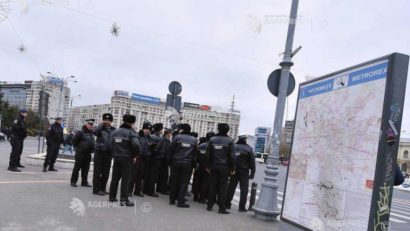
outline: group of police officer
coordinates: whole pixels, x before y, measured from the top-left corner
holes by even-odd
[[[169,196],[169,204],[182,208],[189,208],[185,197],[188,193],[188,187],[193,173],[192,191],[194,195],[194,200],[200,203],[207,204],[207,210],[212,211],[213,206],[217,201],[220,214],[228,214],[236,188],[239,182],[241,191],[239,206],[239,211],[246,212],[245,206],[247,199],[249,183],[249,179],[253,179],[255,172],[255,158],[251,147],[246,144],[246,137],[240,137],[235,145],[233,138],[228,137],[229,125],[225,123],[218,124],[218,133],[208,132],[205,137],[197,138],[197,133],[191,132],[190,124],[180,123],[175,131],[165,129],[161,123],[152,124],[148,122],[144,123],[142,129],[138,132],[133,128],[137,118],[133,115],[127,114],[123,115],[123,124],[117,129],[112,126],[113,116],[109,113],[105,113],[99,126],[94,127],[95,119],[89,119],[80,130],[75,133],[72,143],[76,151],[75,156],[75,162],[71,178],[71,186],[76,187],[80,169],[81,171],[81,186],[93,188],[93,194],[103,196],[109,194],[109,202],[118,202],[117,195],[120,180],[120,206],[135,206],[128,198],[133,195],[141,197],[147,196],[158,197],[158,192]],[[56,118],[56,122],[50,126],[47,136],[47,153],[43,167],[43,171],[58,171],[53,167],[61,145],[64,141],[60,118]],[[21,171],[16,167],[23,167],[20,162],[23,141],[26,135],[23,118],[27,115],[27,111],[20,111],[19,118],[13,123],[11,140],[12,148],[9,170],[14,171]],[[87,182],[92,153],[94,154],[93,186]],[[112,178],[108,193],[106,190],[112,161],[113,159]]]

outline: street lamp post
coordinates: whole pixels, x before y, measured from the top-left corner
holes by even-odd
[[[276,217],[280,214],[277,203],[277,192],[278,186],[277,182],[279,171],[279,167],[278,165],[281,133],[285,106],[288,89],[288,86],[290,74],[290,67],[293,65],[292,56],[298,51],[292,52],[293,41],[299,0],[292,0],[292,3],[288,28],[288,32],[283,60],[280,64],[281,68],[281,72],[279,84],[279,90],[276,107],[272,140],[272,152],[267,159],[267,165],[265,171],[265,180],[262,184],[260,195],[256,204],[253,209],[255,212],[255,217],[262,220],[272,221],[276,221]]]

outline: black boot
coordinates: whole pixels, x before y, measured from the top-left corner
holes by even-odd
[[[8,170],[14,172],[20,172],[22,171],[16,168],[18,167],[9,167]]]
[[[49,171],[58,171],[54,168],[54,164],[50,164],[48,170]]]

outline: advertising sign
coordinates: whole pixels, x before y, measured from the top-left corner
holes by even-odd
[[[47,82],[48,82],[55,85],[62,85],[63,83],[64,82],[60,79],[55,77],[49,76],[47,78]]]
[[[303,230],[353,230],[357,231],[376,230],[388,230],[394,172],[398,147],[409,57],[396,53],[327,75],[300,85],[291,153],[286,182],[281,214],[281,220]]]
[[[184,102],[183,106],[189,108],[199,109],[200,105],[198,104],[186,102]]]
[[[146,103],[155,104],[160,104],[160,98],[153,97],[149,96],[142,95],[133,93],[132,96],[132,100]]]
[[[114,93],[115,96],[128,96],[129,94],[129,92],[121,90],[115,90]]]
[[[202,105],[198,108],[201,110],[210,111],[211,109],[211,107],[207,105]]]

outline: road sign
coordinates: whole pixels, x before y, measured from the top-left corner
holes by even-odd
[[[180,83],[176,81],[172,81],[169,85],[169,92],[174,95],[179,95],[182,91],[182,87]]]
[[[281,69],[277,69],[270,74],[268,78],[267,85],[269,90],[273,95],[277,97],[278,96],[279,88],[279,82],[281,73]],[[294,91],[295,87],[295,79],[291,72],[289,78],[288,88],[287,95],[288,96]]]

